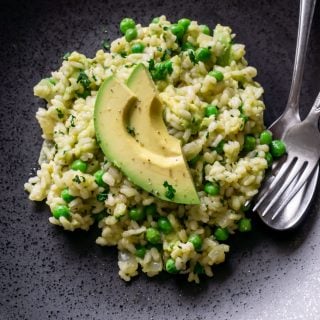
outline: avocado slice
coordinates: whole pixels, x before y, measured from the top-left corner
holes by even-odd
[[[169,155],[171,151],[155,148],[150,150],[150,147],[144,146],[129,133],[127,128],[130,123],[130,117],[138,102],[138,97],[126,86],[112,76],[104,81],[98,92],[95,105],[94,116],[94,123],[97,139],[106,157],[126,175],[132,182],[161,199],[183,204],[199,204],[200,202],[187,166],[184,159],[180,148],[180,153]],[[162,125],[157,123],[163,121],[162,116],[162,107],[157,107],[145,115],[152,114],[152,120],[147,120],[144,122],[148,127],[150,123],[156,123],[156,127]],[[175,192],[173,197],[168,198],[168,188],[172,187]],[[160,132],[160,136],[165,135],[169,135],[166,130]],[[145,131],[145,134],[153,132],[154,128],[150,126],[149,131]],[[172,138],[162,137],[168,141]],[[157,144],[157,139],[152,143]],[[166,129],[164,123],[162,128]],[[151,109],[152,104],[148,107]]]
[[[134,108],[132,108],[129,118],[129,127],[135,131],[135,138],[139,141],[141,145],[153,152],[154,152],[169,156],[176,156],[181,155],[181,146],[179,140],[168,134],[164,121],[160,119],[163,113],[163,106],[158,95],[157,90],[151,77],[145,66],[142,64],[138,64],[135,68],[128,79],[127,85],[134,93],[137,97],[138,101]]]

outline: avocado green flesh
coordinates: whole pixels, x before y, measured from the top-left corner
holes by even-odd
[[[114,77],[109,77],[103,84],[99,90],[96,101],[94,113],[94,123],[98,142],[107,158],[125,174],[132,182],[161,199],[178,203],[189,204],[199,204],[199,199],[195,189],[189,172],[182,155],[168,156],[143,147],[133,136],[129,134],[127,129],[129,121],[130,115],[138,100],[134,93]],[[163,185],[166,180],[176,191],[174,198],[170,200],[165,195],[166,189]]]
[[[156,88],[146,68],[143,64],[139,64],[134,70],[130,76],[127,82],[128,87],[134,92],[138,99],[137,103],[130,114],[129,126],[134,130],[136,139],[145,147],[151,151],[164,154],[168,156],[172,156],[181,155],[182,152],[179,140],[169,135],[163,120],[163,106],[158,96]]]

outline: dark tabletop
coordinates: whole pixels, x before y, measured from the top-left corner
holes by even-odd
[[[283,110],[288,96],[294,56],[299,6],[298,1],[241,0],[223,1],[171,1],[167,0],[147,1],[118,1],[50,0],[20,1],[0,1],[0,66],[1,74],[0,97],[0,157],[1,163],[0,200],[0,320],[32,319],[209,319],[265,320],[270,319],[320,319],[320,221],[318,217],[320,199],[318,190],[306,220],[298,230],[280,234],[272,232],[254,218],[254,233],[236,236],[231,242],[231,251],[226,262],[215,268],[215,278],[204,278],[200,285],[187,283],[184,277],[174,278],[164,274],[151,279],[141,275],[128,284],[118,277],[117,254],[116,249],[98,247],[94,241],[99,231],[69,233],[48,223],[49,211],[44,204],[35,204],[28,200],[22,186],[35,171],[41,144],[40,131],[34,112],[45,103],[34,97],[31,89],[40,79],[59,67],[63,54],[68,51],[78,50],[92,57],[106,37],[113,39],[119,36],[118,25],[122,17],[130,16],[145,25],[154,17],[164,13],[172,21],[182,17],[188,17],[212,26],[219,22],[231,26],[237,35],[237,41],[246,43],[249,63],[258,68],[258,79],[265,89],[266,123],[270,124]],[[302,117],[308,111],[320,87],[320,8],[318,4],[312,29],[301,99]]]

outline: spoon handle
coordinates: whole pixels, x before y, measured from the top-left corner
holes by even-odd
[[[300,92],[306,55],[309,37],[316,0],[300,0],[300,10],[298,31],[297,40],[295,59],[294,63],[292,83],[287,104],[285,111],[290,111],[287,109],[291,109],[294,114],[298,114]]]

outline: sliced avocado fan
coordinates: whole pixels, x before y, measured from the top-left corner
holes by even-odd
[[[136,92],[134,92],[120,82],[113,76],[105,80],[98,92],[94,113],[94,124],[98,143],[107,158],[125,174],[130,181],[161,199],[183,204],[199,204],[200,202],[187,165],[184,159],[179,141],[175,138],[169,135],[162,118],[162,107],[155,88],[152,96],[149,86],[154,86],[152,82],[146,83],[145,75],[146,69],[138,66],[137,75],[128,82]],[[135,126],[133,133],[129,129],[131,125]],[[136,82],[146,90],[140,90]],[[148,110],[139,111],[142,107]]]
[[[136,105],[132,109],[129,118],[129,125],[135,133],[136,140],[140,142],[140,144],[151,151],[171,156],[181,155],[181,150],[180,141],[167,133],[167,129],[164,122],[160,119],[163,113],[163,106],[159,98],[157,90],[149,73],[143,64],[138,64],[131,74],[127,82],[127,86],[132,90],[137,97],[138,100]]]

